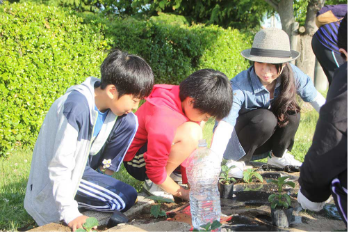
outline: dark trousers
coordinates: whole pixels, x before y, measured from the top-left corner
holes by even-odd
[[[345,177],[340,179],[344,179],[345,181],[345,183],[340,180],[339,178],[335,178],[332,182],[330,187],[331,187],[332,196],[333,196],[335,203],[336,206],[340,214],[342,219],[346,225],[347,227],[347,187],[346,189],[347,183],[347,176],[346,178],[347,172],[344,172]]]
[[[339,66],[345,62],[345,60],[340,56],[342,55],[338,54],[327,48],[320,42],[316,35],[314,35],[312,39],[312,49],[318,61],[322,67],[325,74],[326,74],[329,84],[330,85],[331,85],[334,74],[334,72]]]
[[[262,154],[271,150],[276,157],[282,157],[286,149],[291,150],[294,143],[294,138],[300,122],[300,113],[295,113],[289,116],[289,123],[285,126],[281,128],[277,126],[277,119],[271,111],[266,109],[256,109],[239,116],[236,123],[235,128],[239,141],[243,148],[246,154],[239,161],[249,162],[253,155]]]
[[[95,156],[89,156],[89,158],[79,186],[75,198],[80,208],[98,211],[111,212],[116,210],[121,211],[125,211],[135,204],[137,197],[137,192],[133,187],[114,178],[98,172],[96,170],[102,163],[103,159],[111,159],[111,167],[107,169],[114,171],[118,171],[125,155],[133,139],[136,132],[137,120],[135,114],[129,114],[118,117],[112,130],[107,140],[101,150]]]

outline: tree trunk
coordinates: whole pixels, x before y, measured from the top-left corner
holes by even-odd
[[[298,50],[301,54],[299,58],[296,62],[297,67],[298,67],[305,73],[310,76],[313,82],[314,82],[315,59],[315,56],[312,50],[311,42],[314,34],[318,29],[315,23],[316,12],[322,8],[324,0],[310,0],[308,4],[306,16],[305,27],[305,32],[300,37],[300,42],[298,45]]]
[[[278,7],[277,11],[279,14],[281,20],[282,28],[288,35],[290,39],[291,36],[292,26],[292,25],[295,21],[294,15],[293,4],[293,0],[281,0],[278,5]]]

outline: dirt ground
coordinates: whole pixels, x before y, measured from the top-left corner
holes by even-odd
[[[257,192],[252,190],[252,184],[246,187],[240,186],[235,188],[242,193],[237,193],[232,200],[228,199],[221,199],[222,220],[223,224],[221,231],[240,231],[261,230],[266,231],[275,230],[279,231],[279,228],[273,226],[271,222],[270,213],[270,207],[267,201],[268,195],[264,192]],[[142,207],[128,215],[129,222],[125,224],[121,224],[112,228],[108,228],[104,225],[99,227],[97,231],[187,231],[191,228],[191,218],[189,206],[188,202],[166,203],[161,203],[161,209],[167,212],[167,217],[154,218],[150,213],[151,205],[156,204],[152,202],[148,202]],[[297,182],[298,173],[291,173],[292,179],[296,184],[295,189],[286,189],[292,200],[292,207],[294,208],[293,217],[293,221],[289,227],[282,231],[331,231],[346,230],[346,226],[339,217],[328,216],[327,212],[322,211],[318,213],[302,211],[296,199],[299,186]],[[30,231],[70,231],[69,227],[60,224],[52,223],[41,227],[35,228]],[[276,190],[271,186],[264,186],[263,190],[268,192]],[[254,183],[255,186],[261,183]]]

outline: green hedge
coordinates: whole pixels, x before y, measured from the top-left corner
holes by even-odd
[[[141,56],[146,59],[153,69],[157,83],[168,83],[177,84],[193,72],[202,68],[211,68],[224,72],[230,79],[249,65],[240,55],[240,51],[251,46],[251,36],[232,29],[223,29],[217,26],[189,25],[182,23],[171,23],[173,19],[166,21],[163,14],[160,19],[154,17],[149,20],[137,20],[133,18],[105,18],[101,15],[91,14],[81,14],[63,9],[30,3],[10,4],[0,4],[0,94],[1,100],[0,111],[0,157],[9,155],[16,144],[23,146],[32,146],[35,142],[44,117],[53,101],[63,94],[69,86],[82,82],[88,76],[100,76],[99,69],[101,63],[106,55],[105,50],[115,47]]]
[[[102,25],[89,26],[82,23],[82,19],[75,16],[70,12],[42,5],[24,4],[5,4],[0,6],[0,96],[1,100],[0,111],[0,156],[8,156],[16,143],[26,146],[34,144],[45,115],[53,101],[63,94],[69,86],[79,83],[90,75],[98,76],[100,63],[104,58],[103,50],[107,44],[100,32]]]
[[[203,68],[212,68],[223,72],[230,78],[234,77],[237,73],[247,68],[249,64],[240,54],[241,51],[251,47],[252,37],[250,33],[244,34],[235,29],[224,29],[215,25],[206,26],[202,25],[195,25],[189,26],[178,16],[176,23],[173,23],[173,15],[168,15],[169,20],[165,20],[163,12],[158,18],[154,17],[147,21],[140,21],[133,18],[119,19],[121,18],[109,19],[103,19],[91,14],[84,16],[85,23],[100,23],[106,26],[105,37],[111,42],[111,46],[118,47],[133,53],[140,55],[148,61],[154,72],[157,83],[167,83],[178,84],[189,75],[196,70]],[[178,22],[182,22],[181,26]]]

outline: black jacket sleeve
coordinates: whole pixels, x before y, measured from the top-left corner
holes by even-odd
[[[301,167],[300,177],[299,181],[301,188],[301,193],[311,201],[316,202],[322,202],[328,199],[331,193],[330,184],[334,178],[342,178],[341,183],[347,187],[347,178],[343,178],[347,175],[347,61],[336,71],[328,93],[327,100],[320,110],[319,118],[313,139],[313,143],[305,157],[305,160]]]

